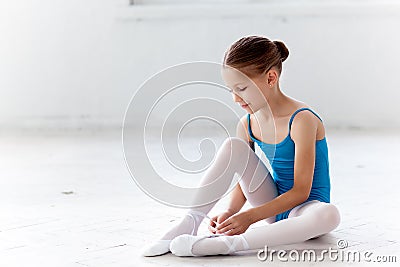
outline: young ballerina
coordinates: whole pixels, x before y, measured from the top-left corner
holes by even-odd
[[[321,119],[309,106],[286,95],[280,90],[279,81],[283,63],[289,55],[289,51],[283,42],[270,40],[262,36],[246,36],[234,42],[225,54],[222,73],[224,81],[231,90],[234,101],[240,104],[248,113],[239,121],[237,129],[237,137],[227,138],[217,152],[215,160],[203,176],[200,185],[205,185],[219,180],[217,191],[222,194],[227,191],[235,173],[240,174],[241,178],[231,193],[230,203],[226,211],[210,220],[209,229],[212,235],[197,236],[197,231],[200,224],[217,202],[190,209],[181,221],[166,233],[157,241],[142,251],[143,256],[154,256],[164,254],[170,251],[177,256],[195,256],[229,254],[238,251],[261,249],[265,247],[300,242],[326,234],[336,228],[340,221],[339,211],[330,201],[330,179],[327,141],[324,126]],[[255,142],[265,154],[272,167],[272,175],[254,151]],[[248,228],[254,223],[264,219],[268,224],[263,226]],[[253,208],[239,212],[247,200]]]

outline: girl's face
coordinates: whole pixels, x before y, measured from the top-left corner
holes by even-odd
[[[241,72],[233,68],[229,67],[225,67],[222,71],[222,77],[226,85],[231,91],[233,95],[233,100],[236,102],[249,113],[254,113],[263,107],[268,106],[267,95],[263,92],[267,92],[267,82],[262,78],[267,76],[262,76],[255,78],[250,79],[250,78]]]

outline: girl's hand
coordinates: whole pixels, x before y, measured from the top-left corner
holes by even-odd
[[[208,227],[209,231],[214,234],[216,234],[216,227],[221,223],[234,214],[234,213],[228,210],[218,215],[211,218],[210,223]]]
[[[216,228],[216,232],[217,234],[222,233],[226,235],[236,235],[244,233],[249,227],[253,222],[249,212],[245,211],[237,214],[230,217],[224,221],[218,226]]]

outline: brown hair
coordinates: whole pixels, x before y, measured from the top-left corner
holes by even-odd
[[[247,36],[235,41],[225,53],[224,57],[223,64],[239,70],[246,74],[247,76],[252,77],[264,74],[273,67],[276,67],[280,76],[282,69],[282,63],[286,60],[289,55],[289,51],[286,46],[282,41],[272,41],[265,37],[261,36],[256,36]]]

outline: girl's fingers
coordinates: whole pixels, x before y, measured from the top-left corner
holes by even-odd
[[[227,218],[227,216],[222,216],[218,217],[218,218],[217,222],[220,223],[224,222]]]
[[[213,222],[217,221],[218,217],[219,216],[215,216],[211,218],[210,217],[210,221],[214,221]]]
[[[233,235],[237,235],[242,234],[242,232],[239,228],[235,228],[233,229],[226,234],[231,236]]]
[[[210,222],[208,226],[209,231],[215,234],[217,230],[216,229],[216,228],[218,224],[215,220],[215,217],[214,217],[210,219]]]
[[[209,225],[208,228],[211,233],[215,234],[216,233],[216,229],[213,227]]]
[[[212,220],[210,220],[209,226],[214,227],[216,227],[216,223]]]
[[[216,229],[219,230],[226,226],[230,223],[229,220],[226,220],[224,221],[217,226]]]
[[[233,224],[228,224],[228,225],[222,228],[221,228],[218,230],[219,227],[217,227],[217,232],[220,233],[224,233],[234,228]]]
[[[239,232],[234,228],[229,231],[224,234],[227,235],[231,236],[236,234]]]

